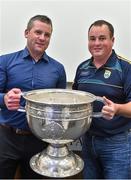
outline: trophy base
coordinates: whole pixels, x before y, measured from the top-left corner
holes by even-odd
[[[44,151],[33,156],[30,161],[30,165],[31,167],[35,172],[44,176],[57,178],[61,178],[73,176],[77,174],[82,170],[84,166],[84,162],[83,161],[79,156],[68,150],[68,147],[65,145],[61,147],[54,147],[50,145],[49,146],[46,151],[45,149]]]

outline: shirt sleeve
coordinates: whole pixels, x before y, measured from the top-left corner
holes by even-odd
[[[65,67],[61,65],[61,68],[59,70],[59,80],[57,84],[57,88],[60,88],[65,89],[66,87],[66,73],[64,68]]]
[[[131,102],[131,77],[130,79],[131,71],[131,64],[127,64],[129,65],[124,69],[123,74],[124,79],[123,77],[124,91],[124,93],[126,97],[126,102]]]
[[[4,101],[4,97],[5,93],[4,91],[6,84],[7,77],[6,76],[5,60],[4,57],[0,56],[0,107],[4,106],[5,105]]]
[[[76,71],[76,73],[72,87],[73,90],[77,90],[78,88],[78,82],[77,84],[79,71],[79,66]]]

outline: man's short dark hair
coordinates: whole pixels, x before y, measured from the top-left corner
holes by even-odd
[[[108,22],[104,20],[98,20],[96,21],[90,25],[88,32],[88,34],[92,26],[98,26],[107,25],[110,32],[110,37],[112,38],[114,35],[114,29],[113,25]]]
[[[32,17],[29,21],[27,25],[27,29],[30,30],[33,26],[33,22],[37,20],[38,20],[44,23],[51,25],[52,31],[53,29],[52,22],[50,18],[48,16],[44,15],[36,15]]]

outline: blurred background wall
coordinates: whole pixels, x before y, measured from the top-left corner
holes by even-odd
[[[3,54],[18,50],[23,49],[26,43],[26,39],[24,37],[24,31],[26,27],[27,22],[29,18],[37,14],[44,14],[48,16],[52,19],[53,23],[53,32],[51,42],[47,52],[49,55],[57,59],[64,64],[67,74],[68,81],[73,81],[76,69],[79,63],[86,59],[90,57],[87,47],[87,32],[90,25],[93,21],[100,19],[104,19],[112,23],[115,29],[115,37],[116,39],[114,47],[117,53],[125,57],[126,58],[131,59],[131,0],[18,0],[0,0],[0,55]]]

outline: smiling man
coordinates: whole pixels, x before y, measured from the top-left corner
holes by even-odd
[[[103,117],[93,118],[91,126],[89,130],[83,137],[83,143],[82,150],[83,158],[85,163],[84,170],[84,179],[131,179],[131,77],[130,79],[131,71],[131,64],[123,58],[117,55],[113,48],[115,38],[114,37],[114,29],[112,25],[108,22],[104,20],[98,20],[93,23],[89,28],[88,33],[88,47],[92,57],[87,60],[83,62],[78,66],[73,86],[73,89],[76,89],[92,93],[98,96],[104,97],[105,105],[100,102],[94,102],[93,107],[94,111],[102,111]]]
[[[25,105],[25,100],[21,96],[21,92],[38,89],[53,88],[66,88],[66,77],[65,70],[62,64],[57,61],[46,54],[46,50],[50,42],[52,31],[52,22],[50,18],[44,15],[36,15],[29,20],[27,27],[25,31],[25,37],[27,40],[27,44],[25,49],[12,53],[0,56],[0,106],[1,110],[0,115],[0,179],[13,179],[16,171],[17,165],[20,165],[21,175],[21,179],[39,179],[44,177],[39,175],[32,170],[29,165],[30,158],[35,154],[43,150],[46,144],[34,136],[31,132],[28,126],[26,115],[26,113],[16,111],[18,108]]]

